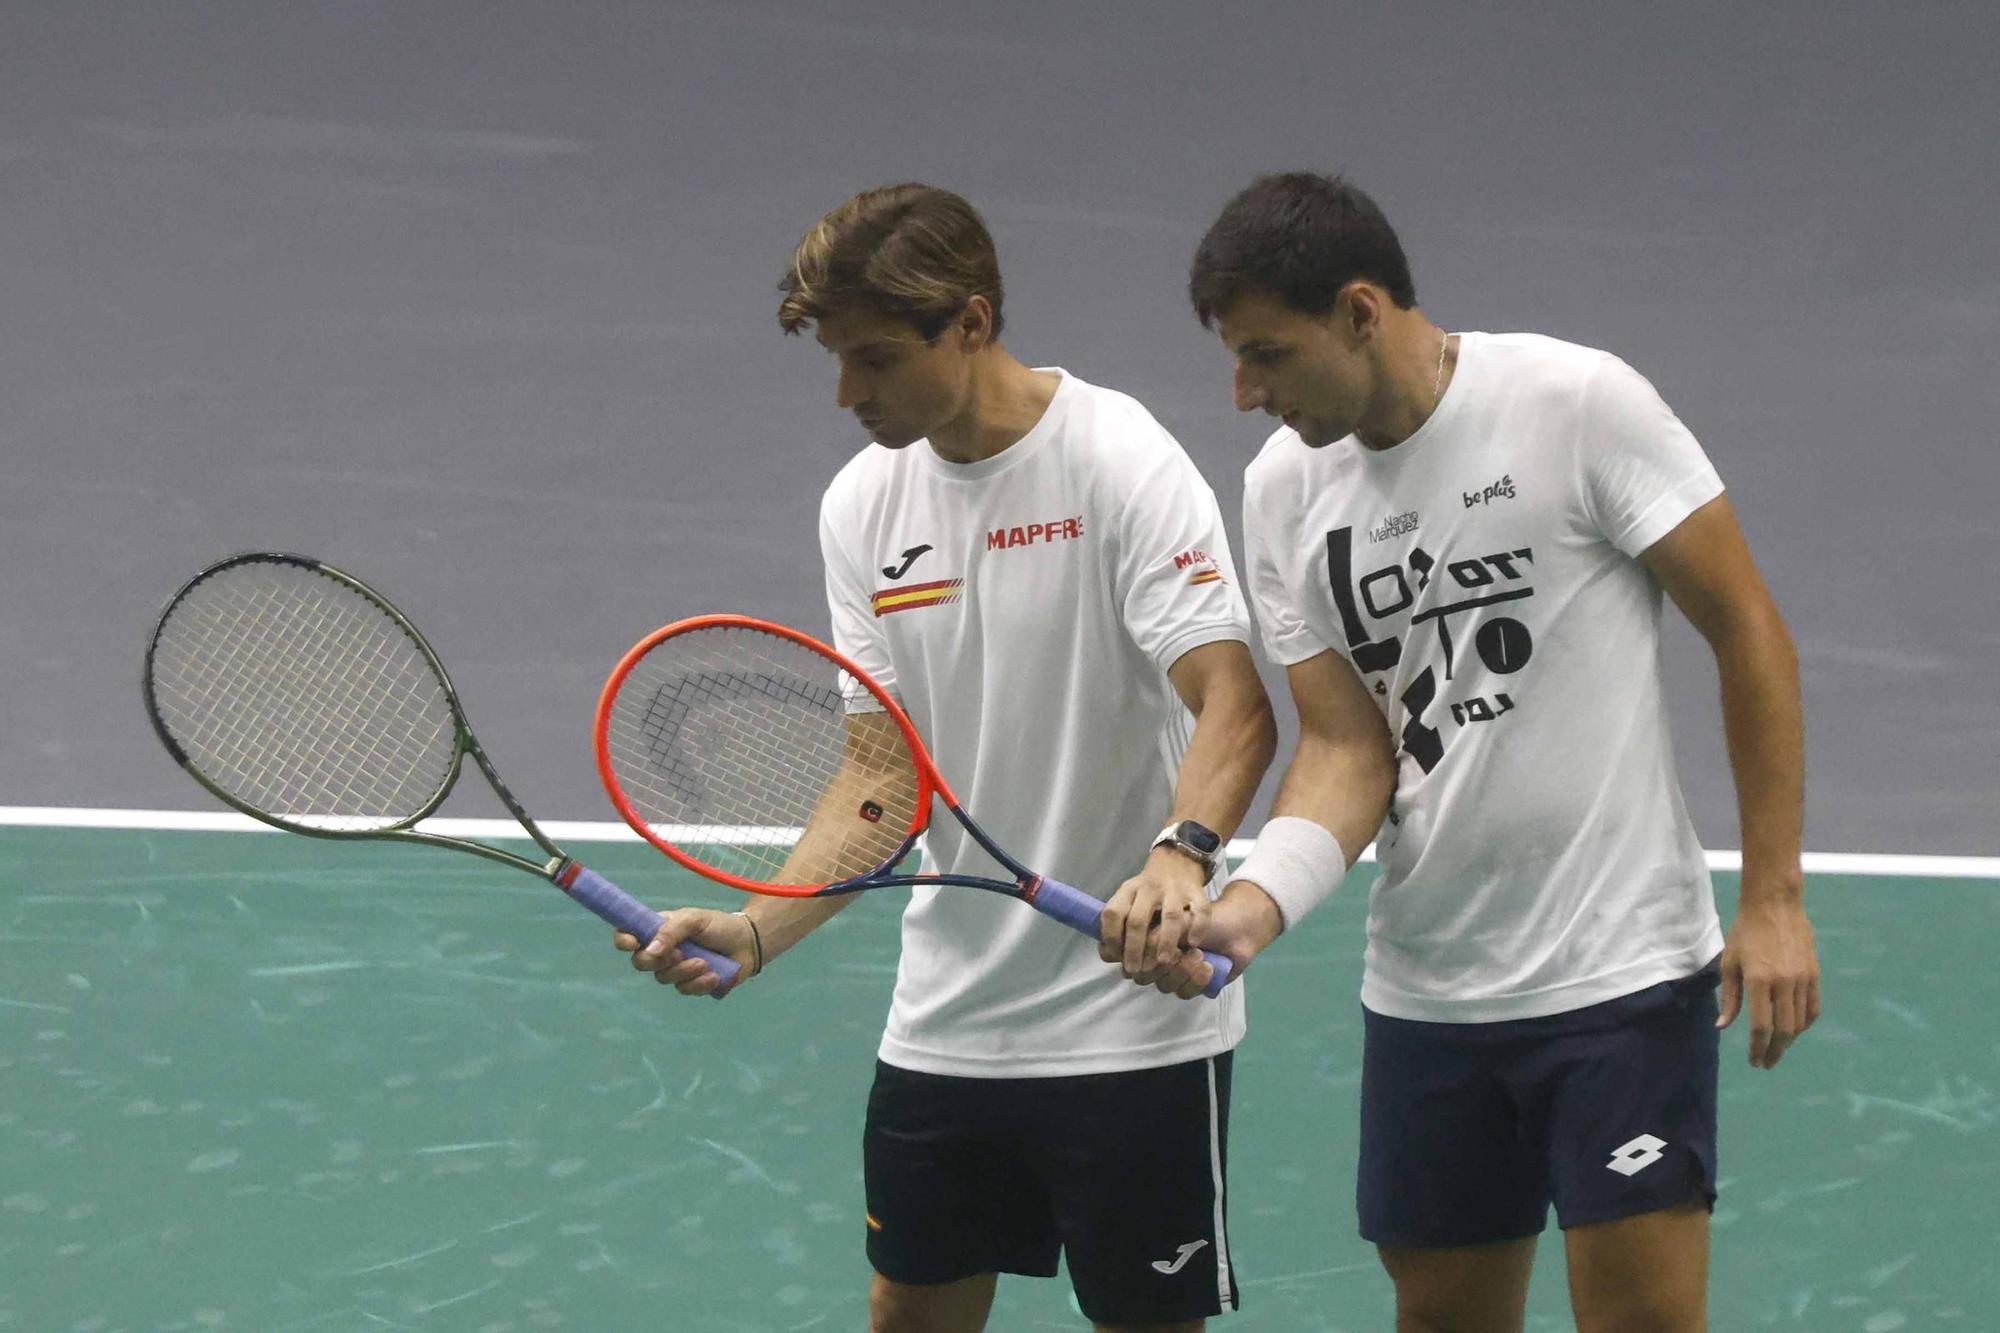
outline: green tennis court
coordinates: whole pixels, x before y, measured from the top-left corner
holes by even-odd
[[[545,1329],[851,1330],[864,1322],[859,1132],[865,1090],[893,972],[897,890],[858,905],[728,1003],[686,1001],[629,972],[597,922],[524,874],[419,848],[325,845],[271,834],[4,827],[0,845],[0,1329],[73,1331],[443,1329],[498,1333]],[[1714,1241],[1713,1327],[1868,1331],[2000,1328],[2000,980],[1988,943],[2000,930],[2000,882],[1816,875],[1811,890],[1829,1013],[1773,1075],[1747,1069],[1740,1029],[1725,1042],[1722,1187]],[[1231,1231],[1246,1308],[1214,1328],[1279,1333],[1388,1328],[1392,1293],[1351,1223],[1363,873],[1257,969],[1233,1115]],[[586,858],[654,903],[725,901],[645,847],[606,842]],[[994,1329],[1081,1328],[1064,1283],[1002,1282]],[[1531,1298],[1530,1328],[1568,1328],[1559,1245],[1551,1233]]]

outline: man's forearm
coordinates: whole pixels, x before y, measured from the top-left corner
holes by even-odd
[[[743,909],[756,925],[766,966],[859,897],[860,893],[846,893],[822,898],[788,898],[773,896],[757,896]]]
[[[1340,844],[1347,866],[1351,866],[1373,840],[1387,814],[1395,783],[1394,757],[1375,745],[1329,743],[1302,736],[1298,749],[1286,771],[1272,807],[1272,817],[1291,816],[1309,819],[1329,831]]]
[[[1197,715],[1195,729],[1177,775],[1172,820],[1195,820],[1227,839],[1236,831],[1273,757],[1276,746],[1276,728],[1269,703],[1261,688],[1212,690]]]
[[[1218,909],[1232,920],[1235,936],[1258,951],[1332,890],[1370,842],[1386,814],[1394,788],[1394,755],[1372,739],[1345,744],[1308,735],[1303,735],[1273,804],[1272,819],[1302,820],[1312,827],[1277,824],[1241,869],[1243,876],[1228,884]]]
[[[1789,634],[1774,609],[1733,625],[1714,642],[1728,751],[1737,793],[1743,852],[1742,885],[1746,900],[1768,895],[1796,897],[1803,894],[1801,855],[1804,771],[1804,730],[1796,655]]]
[[[838,882],[868,872],[894,851],[915,808],[917,788],[914,771],[893,758],[902,753],[901,737],[885,714],[864,714],[849,718],[848,752],[819,799],[774,881],[788,886]],[[757,926],[766,965],[851,903],[858,894],[846,893],[820,898],[757,896],[744,910]],[[880,813],[871,821],[856,813],[872,806]]]

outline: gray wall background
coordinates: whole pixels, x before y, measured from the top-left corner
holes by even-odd
[[[1258,170],[1346,170],[1379,198],[1404,235],[1427,311],[1451,328],[1538,330],[1613,349],[1651,376],[1716,458],[1802,648],[1810,734],[1809,846],[1821,850],[1998,852],[1996,539],[2000,213],[2000,10],[1989,4],[1809,4],[1017,3],[65,4],[4,0],[0,24],[0,803],[207,808],[145,728],[136,685],[142,641],[163,598],[208,559],[249,546],[309,551],[379,583],[438,643],[501,770],[544,816],[609,817],[588,763],[587,728],[598,685],[623,648],[656,623],[706,609],[743,609],[822,627],[813,518],[820,486],[862,439],[833,403],[828,359],[775,328],[773,281],[803,226],[861,186],[915,177],[957,188],[983,208],[1001,243],[1013,350],[1140,396],[1202,463],[1231,514],[1265,423],[1230,411],[1227,358],[1189,316],[1181,288],[1194,242],[1224,200]],[[1708,656],[1680,624],[1667,643],[1684,778],[1705,839],[1739,846]]]

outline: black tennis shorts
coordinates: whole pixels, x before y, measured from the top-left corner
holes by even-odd
[[[1019,1079],[966,1078],[919,1073],[879,1063],[869,1102],[864,1144],[868,1258],[876,1271],[894,1282],[929,1286],[990,1271],[1052,1277],[1064,1251],[1082,1313],[1099,1324],[1185,1321],[1237,1308],[1225,1221],[1227,1119],[1232,1059],[1227,1054],[1161,1068],[1077,1076]]]
[[[1562,1227],[1622,1219],[1699,1199],[1712,1207],[1715,1196],[1719,968],[1713,963],[1698,973],[1578,1010],[1539,1018],[1477,1024],[1408,1021],[1364,1011],[1365,1028],[1357,1201],[1361,1235],[1381,1246],[1420,1248],[1471,1246],[1540,1234],[1552,1202]]]

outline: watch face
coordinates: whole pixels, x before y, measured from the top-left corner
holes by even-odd
[[[1180,839],[1205,855],[1212,855],[1222,845],[1219,835],[1205,826],[1191,820],[1182,822],[1178,831]]]

